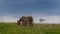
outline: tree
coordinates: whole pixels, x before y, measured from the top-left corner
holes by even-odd
[[[46,20],[42,18],[40,18],[40,21],[41,23]]]

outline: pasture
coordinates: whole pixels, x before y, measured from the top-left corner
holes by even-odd
[[[34,26],[33,27],[25,26],[18,25],[15,23],[2,23],[4,22],[0,23],[0,34],[60,34],[60,24],[34,24]]]

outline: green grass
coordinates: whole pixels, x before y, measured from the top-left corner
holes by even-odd
[[[60,24],[34,24],[34,26],[33,27],[23,26],[20,25],[20,26],[15,23],[0,23],[0,34],[60,34]]]

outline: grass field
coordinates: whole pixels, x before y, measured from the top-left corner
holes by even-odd
[[[0,23],[0,34],[60,34],[60,24],[34,24],[34,26],[33,27],[23,26],[20,25],[20,26],[15,23]]]

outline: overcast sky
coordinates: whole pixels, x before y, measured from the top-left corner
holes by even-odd
[[[60,0],[0,0],[0,21],[8,22],[10,22],[8,21],[13,22],[17,20],[22,16],[29,16],[29,15],[34,17],[34,22],[39,22],[40,17],[41,18],[44,18],[46,23],[60,23]]]

